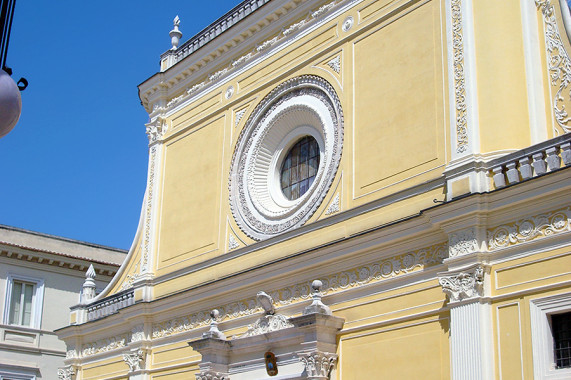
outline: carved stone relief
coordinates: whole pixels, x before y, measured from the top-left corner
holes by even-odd
[[[485,268],[482,266],[478,266],[467,270],[455,273],[444,273],[439,276],[439,282],[442,287],[443,291],[448,297],[451,303],[483,296],[484,276]]]
[[[563,209],[521,219],[509,224],[501,225],[487,230],[488,240],[488,249],[491,251],[507,247],[529,241],[550,236],[571,230],[571,206]]]
[[[321,379],[325,380],[330,379],[331,372],[335,367],[338,358],[337,354],[317,351],[306,353],[298,353],[297,355],[303,363],[307,377],[310,379]]]
[[[550,75],[551,85],[557,89],[553,97],[553,109],[556,122],[559,127],[554,129],[554,135],[558,135],[571,132],[571,128],[570,124],[571,118],[566,110],[566,105],[571,107],[571,87],[569,87],[571,80],[571,60],[561,37],[554,8],[550,0],[535,0],[536,5],[543,15],[548,69]]]
[[[449,239],[449,252],[450,257],[462,256],[476,252],[478,249],[478,245],[476,237],[476,233],[475,228],[470,228],[464,230],[458,231],[450,234]]]
[[[139,350],[129,353],[127,353],[123,354],[123,360],[128,364],[129,368],[129,372],[131,372],[138,371],[142,369],[142,363],[144,367],[144,362],[145,354],[143,350],[141,349],[137,349]]]

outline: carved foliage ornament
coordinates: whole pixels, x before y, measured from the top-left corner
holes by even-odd
[[[141,370],[141,364],[144,363],[144,350],[140,349],[136,351],[131,353],[127,353],[123,354],[123,360],[127,363],[129,367],[129,371],[132,372]]]
[[[478,297],[483,295],[484,277],[484,267],[478,266],[469,270],[457,273],[445,274],[439,278],[439,282],[443,289],[443,291],[448,297],[451,302],[455,302]]]
[[[463,37],[462,14],[462,0],[451,0],[451,7],[452,42],[453,58],[453,66],[455,94],[456,124],[456,153],[463,153],[467,151],[468,145],[467,107],[466,102],[465,74],[464,67],[464,50]]]
[[[301,360],[304,366],[308,378],[315,379],[329,379],[332,371],[335,367],[338,358],[337,354],[317,351],[306,353],[298,353],[297,355]]]
[[[59,380],[72,380],[73,376],[74,374],[75,376],[75,368],[72,366],[67,366],[59,368],[58,369],[57,374]]]
[[[545,32],[548,69],[550,73],[551,85],[558,88],[553,98],[553,103],[555,118],[558,125],[562,130],[555,128],[554,135],[571,132],[571,128],[569,124],[571,120],[565,106],[565,103],[570,104],[571,98],[571,89],[569,86],[571,82],[571,60],[566,50],[558,28],[554,7],[549,0],[535,0],[536,5],[543,15]]]
[[[195,375],[196,380],[230,380],[230,377],[226,374],[208,370],[210,371],[203,371]]]
[[[451,257],[461,256],[476,252],[478,248],[476,237],[475,229],[472,228],[452,233],[449,238],[450,256]]]
[[[488,230],[488,248],[490,251],[529,241],[564,232],[571,231],[571,207],[521,219],[513,223],[499,226]]]
[[[167,124],[166,120],[162,117],[158,116],[152,121],[146,125],[146,133],[148,137],[150,144],[160,140],[165,133],[167,129]]]

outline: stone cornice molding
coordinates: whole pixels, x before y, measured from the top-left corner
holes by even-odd
[[[170,108],[194,95],[199,90],[215,82],[249,62],[266,54],[276,46],[314,25],[319,25],[327,20],[326,15],[331,14],[343,4],[355,2],[359,0],[334,0],[316,7],[300,19],[270,37],[257,42],[252,36],[266,30],[257,24],[252,25],[245,31],[231,39],[209,55],[203,57],[189,66],[170,75],[168,79],[164,76],[167,72],[160,72],[139,86],[141,90],[140,95],[143,105],[149,112],[156,106],[149,104],[154,101],[156,92],[162,90],[165,85],[169,88],[176,86],[182,81],[199,71],[206,71],[209,63],[214,61],[225,52],[235,47],[238,39],[238,44],[247,43],[252,45],[251,50],[239,57],[235,57],[215,69],[211,69],[210,73],[206,74],[202,81],[195,80],[186,88],[184,92],[169,100]],[[293,0],[276,8],[272,14],[264,17],[263,25],[273,24],[281,18],[289,15],[290,11],[296,10],[298,17],[304,13],[296,8],[310,9],[311,1],[301,5],[302,0]],[[174,52],[168,52],[164,54],[177,54],[185,49],[187,42]],[[205,37],[203,41],[199,47],[204,46]],[[244,52],[244,48],[238,51]]]
[[[79,276],[83,276],[90,263],[96,263],[95,272],[99,275],[113,277],[120,267],[111,263],[106,263],[95,260],[70,256],[56,252],[42,251],[35,249],[19,246],[4,242],[0,242],[0,257],[35,263],[41,265],[48,265],[51,267],[77,271],[83,273]]]
[[[484,276],[487,269],[485,265],[479,264],[461,271],[440,273],[438,279],[443,291],[448,297],[450,303],[453,303],[468,300],[476,299],[484,296]]]
[[[363,286],[367,284],[387,280],[414,272],[420,269],[426,269],[441,264],[448,254],[448,243],[441,243],[379,260],[320,278],[323,285],[323,293],[329,294]],[[192,330],[197,328],[206,326],[210,323],[209,312],[205,310],[192,314],[153,324],[152,339],[158,339]],[[306,281],[269,292],[269,294],[277,305],[282,306],[311,299],[311,281]],[[255,296],[216,307],[220,312],[220,320],[227,320],[239,318],[259,313],[261,309],[257,304]]]

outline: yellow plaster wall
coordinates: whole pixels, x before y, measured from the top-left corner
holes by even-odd
[[[89,363],[83,366],[82,371],[82,380],[99,380],[114,377],[124,376],[127,380],[129,367],[122,357],[117,356],[109,359]]]
[[[408,178],[408,183],[396,187],[403,188],[419,182],[418,177],[411,181],[411,177],[444,164],[445,160],[444,140],[445,128],[443,119],[442,36],[439,1],[431,1],[400,16],[362,36],[354,42],[354,115],[353,146],[354,174],[353,185],[355,198],[383,189]],[[438,177],[442,171],[433,173],[432,177]],[[391,189],[384,193],[396,191]]]
[[[376,329],[349,336],[342,336],[340,340],[340,353],[339,378],[344,380],[359,379],[450,379],[448,330],[449,320],[445,314]]]
[[[561,248],[545,252],[520,259],[513,260],[493,266],[492,269],[492,295],[501,295],[524,290],[532,289],[536,287],[547,286],[568,281],[571,281],[571,253],[568,248]]]
[[[188,365],[192,364],[196,367],[201,358],[200,354],[196,353],[187,343],[183,341],[154,348],[152,352],[152,367],[154,369],[169,365],[175,365],[184,364]]]
[[[225,118],[222,116],[191,130],[187,133],[172,140],[167,144],[165,157],[163,193],[160,217],[158,274],[165,267],[182,262],[187,262],[207,252],[217,249],[220,217],[220,194],[222,170],[221,163]]]
[[[125,282],[127,282],[127,277],[132,276],[138,273],[139,269],[139,263],[141,258],[142,244],[140,238],[136,245],[135,251],[132,257],[129,261],[125,261],[124,265],[126,265],[125,271],[123,272],[121,276],[113,287],[108,294],[114,294],[120,292]]]
[[[476,73],[478,89],[478,108],[481,144],[482,152],[491,152],[499,150],[524,148],[531,144],[525,66],[525,60],[523,48],[522,15],[519,0],[479,0],[473,2],[476,61]]]
[[[497,339],[496,344],[499,355],[495,356],[498,358],[497,368],[501,379],[523,379],[522,336],[522,330],[520,314],[520,303],[516,302],[496,306],[496,335]]]

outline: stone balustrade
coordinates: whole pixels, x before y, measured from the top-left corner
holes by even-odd
[[[531,147],[514,152],[489,162],[490,171],[490,175],[493,179],[493,185],[496,189],[510,185],[566,167],[571,165],[571,133],[531,146]]]
[[[87,321],[91,321],[99,319],[115,313],[121,309],[134,304],[134,292],[132,288],[130,290],[113,295],[109,297],[104,298],[94,303],[87,306]]]

